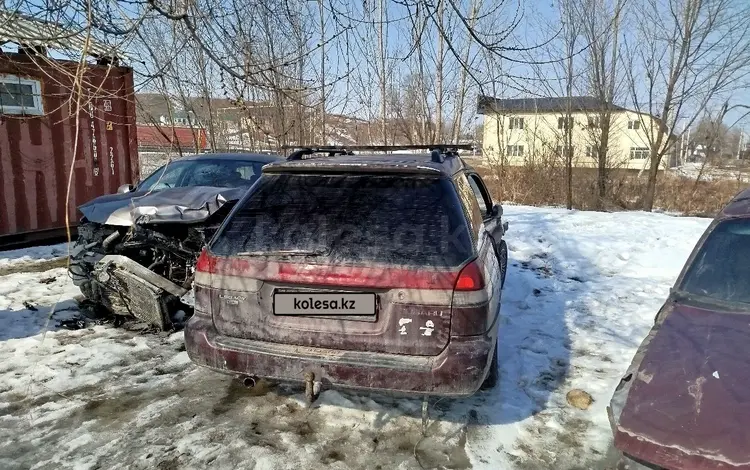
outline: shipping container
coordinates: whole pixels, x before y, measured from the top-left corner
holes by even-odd
[[[137,182],[139,175],[132,68],[118,66],[88,64],[79,93],[74,92],[74,76],[79,63],[32,55],[4,53],[0,57],[0,247],[7,247],[17,241],[59,236],[65,232],[66,201],[71,224],[77,224],[79,217],[76,207],[95,197],[116,192],[119,185]],[[66,195],[71,164],[73,168],[69,199]],[[80,112],[75,116],[76,102],[80,102]]]

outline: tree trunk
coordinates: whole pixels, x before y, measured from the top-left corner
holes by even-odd
[[[458,91],[458,98],[452,132],[452,139],[453,143],[458,144],[460,139],[460,135],[463,117],[463,110],[467,89],[468,65],[472,43],[473,43],[471,34],[467,31],[467,43],[463,58],[464,65],[461,70],[460,81]],[[472,0],[470,8],[470,25],[472,29],[476,23],[477,5],[478,0]]]
[[[385,39],[383,30],[385,21],[385,0],[379,0],[379,12],[378,41],[379,50],[380,72],[380,112],[382,145],[387,145],[386,107],[386,77],[385,54]]]
[[[326,124],[326,89],[325,66],[326,62],[325,57],[325,34],[324,11],[323,0],[319,0],[319,5],[321,44],[321,125],[321,142],[323,145],[327,145]]]
[[[657,179],[659,164],[660,163],[659,158],[652,156],[649,171],[646,191],[643,198],[642,209],[649,212],[653,210],[655,198],[655,190]],[[651,153],[655,153],[654,149]]]
[[[597,194],[596,209],[600,210],[603,209],[603,203],[606,197],[607,183],[608,174],[607,159],[610,126],[611,122],[611,113],[607,112],[605,116],[601,120],[601,127],[600,142],[598,150],[597,187]]]
[[[571,109],[572,103],[573,69],[573,56],[572,51],[575,40],[571,40],[571,46],[569,52],[567,72],[567,109],[564,126],[565,140],[566,168],[567,172],[566,177],[566,205],[569,210],[573,208],[573,192],[572,188],[573,180],[573,148],[572,144],[573,124]]]
[[[436,62],[436,124],[436,142],[442,142],[443,136],[442,128],[443,124],[444,76],[443,72],[444,54],[443,19],[444,13],[444,0],[438,0],[437,13],[438,35],[438,46]]]
[[[605,97],[605,104],[606,108],[604,114],[600,119],[601,131],[598,161],[597,183],[598,191],[598,195],[596,203],[596,208],[601,210],[606,197],[608,174],[608,162],[609,156],[608,152],[609,135],[611,127],[612,114],[611,109],[614,103],[615,97],[616,75],[617,71],[620,16],[623,5],[623,0],[618,0],[615,5],[613,24],[613,36],[608,88]],[[602,87],[607,85],[605,77],[601,82]],[[606,59],[602,50],[601,59],[603,63]],[[601,67],[604,68],[604,62]]]

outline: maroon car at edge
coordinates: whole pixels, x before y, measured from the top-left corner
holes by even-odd
[[[750,469],[750,190],[746,190],[734,198],[717,216],[695,247],[666,302],[657,314],[653,328],[640,346],[630,367],[617,387],[608,410],[614,433],[614,442],[628,468],[654,468],[698,470]]]
[[[282,382],[304,382],[314,387],[347,387],[424,395],[467,396],[497,380],[496,343],[501,291],[507,264],[507,248],[502,238],[507,225],[501,221],[502,207],[493,202],[481,179],[453,150],[435,149],[426,154],[351,155],[349,151],[332,150],[329,156],[316,157],[310,148],[293,154],[288,160],[264,166],[261,177],[231,213],[197,263],[195,281],[195,313],[185,328],[186,349],[193,362],[220,372],[238,375],[251,385],[257,377]]]

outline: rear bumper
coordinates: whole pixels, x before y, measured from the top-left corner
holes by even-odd
[[[442,396],[470,396],[478,390],[488,373],[491,363],[494,338],[490,336],[452,338],[440,355],[428,357],[340,350],[298,346],[226,337],[216,331],[211,320],[204,317],[195,316],[186,324],[185,335],[186,349],[191,360],[195,363],[224,373],[253,376],[287,382],[303,382],[305,373],[310,372],[326,386],[342,387],[415,394]]]

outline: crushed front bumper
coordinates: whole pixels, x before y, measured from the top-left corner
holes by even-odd
[[[227,337],[217,333],[210,318],[196,315],[186,324],[185,335],[186,349],[191,360],[195,363],[223,373],[252,376],[286,382],[303,382],[306,373],[311,372],[326,386],[353,388],[412,394],[459,397],[472,395],[477,391],[488,374],[495,342],[491,336],[453,337],[439,356],[412,356],[298,346]]]

